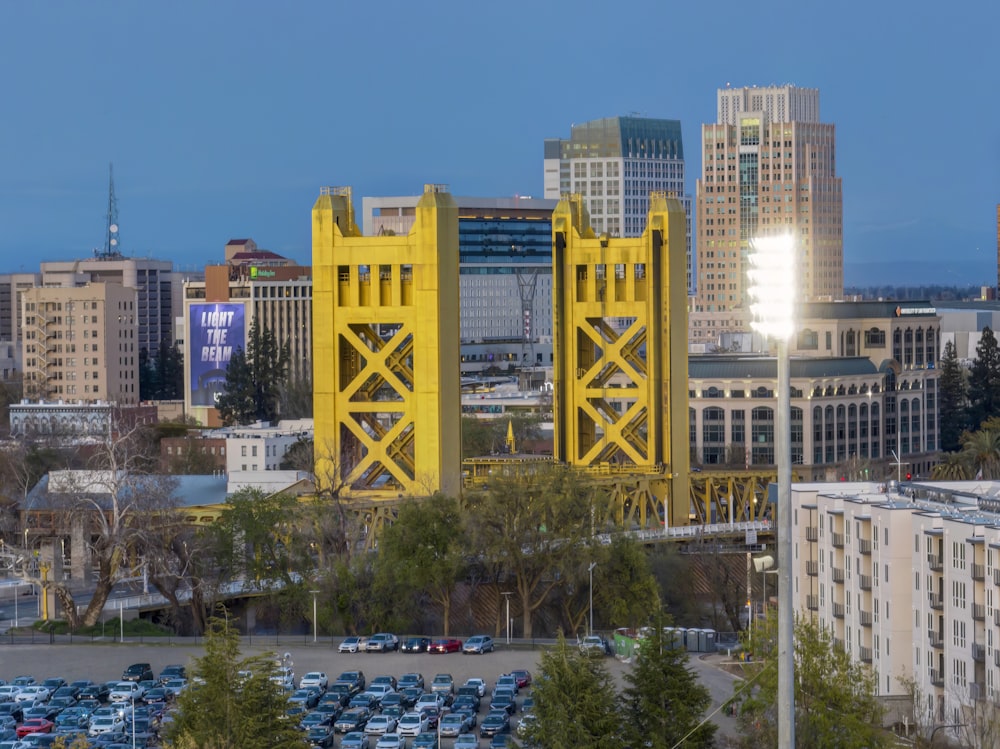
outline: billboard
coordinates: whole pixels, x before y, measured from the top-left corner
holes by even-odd
[[[234,352],[239,348],[245,348],[245,308],[243,304],[220,303],[190,304],[188,325],[190,392],[192,406],[214,406],[217,398],[224,390],[227,367]]]

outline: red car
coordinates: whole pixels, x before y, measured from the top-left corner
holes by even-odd
[[[463,644],[462,640],[450,638],[445,638],[433,641],[428,649],[428,652],[435,653],[448,653],[461,652]]]
[[[41,733],[52,733],[55,724],[51,721],[43,718],[33,718],[27,720],[16,729],[16,734],[18,738],[22,738],[30,734]]]
[[[519,689],[522,689],[531,685],[532,681],[532,676],[529,670],[523,669],[518,669],[510,672],[511,676],[515,677]]]

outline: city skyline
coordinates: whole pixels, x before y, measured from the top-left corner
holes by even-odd
[[[821,91],[821,119],[837,128],[837,174],[843,179],[845,284],[930,283],[992,285],[996,278],[996,205],[1000,197],[1000,155],[994,138],[999,110],[988,52],[998,9],[984,5],[971,27],[957,17],[908,13],[905,33],[899,22],[902,3],[865,7],[864,22],[846,6],[831,12],[788,3],[765,15],[738,17],[737,7],[671,8],[640,1],[615,11],[627,33],[602,39],[606,6],[582,1],[572,12],[519,2],[495,8],[445,1],[429,8],[394,2],[338,7],[309,2],[281,9],[260,3],[178,4],[161,7],[64,3],[0,8],[0,57],[9,71],[0,178],[0,272],[34,271],[42,260],[82,259],[104,244],[108,165],[114,162],[123,254],[172,260],[183,271],[220,258],[227,240],[252,235],[261,246],[307,264],[310,259],[310,208],[323,185],[353,185],[355,197],[417,194],[427,182],[447,183],[453,195],[541,197],[544,138],[564,137],[575,122],[632,114],[680,121],[687,146],[687,193],[701,171],[700,126],[714,121],[718,88],[791,83]],[[760,40],[761,55],[747,56],[746,39]],[[662,28],[644,44],[635,33]]]

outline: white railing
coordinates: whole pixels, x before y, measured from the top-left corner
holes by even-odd
[[[708,537],[724,535],[744,534],[749,531],[762,532],[770,532],[773,528],[771,521],[745,521],[730,523],[721,523],[646,529],[627,531],[622,533],[640,541],[670,540],[674,539]],[[599,534],[598,538],[603,545],[609,544],[613,534]]]

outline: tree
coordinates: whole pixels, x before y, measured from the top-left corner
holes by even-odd
[[[617,749],[632,745],[623,742],[621,735],[622,725],[615,687],[602,658],[591,657],[568,645],[561,635],[555,647],[543,652],[539,674],[534,683],[533,692],[535,703],[533,710],[537,719],[529,726],[527,739],[532,745],[553,749]]]
[[[941,462],[934,466],[932,473],[932,479],[940,481],[956,481],[969,480],[974,474],[970,472],[968,459],[969,455],[959,452],[950,452],[943,454]]]
[[[196,659],[190,684],[177,699],[178,710],[167,736],[167,746],[177,749],[307,749],[307,743],[293,721],[286,720],[287,696],[282,687],[271,681],[277,670],[275,657],[271,654],[241,658],[238,634],[228,626],[228,621],[216,618],[211,621],[205,637],[205,655]]]
[[[854,660],[834,639],[831,631],[809,618],[796,619],[794,631],[795,683],[795,747],[839,749],[887,747],[886,737],[880,726],[882,710],[878,700],[874,673],[870,667]],[[735,745],[746,748],[777,745],[777,703],[778,679],[777,618],[772,615],[755,626],[751,634],[754,654],[757,659],[754,681],[756,690],[744,689],[740,708],[741,738]]]
[[[313,393],[312,380],[306,375],[286,381],[280,389],[280,413],[282,418],[289,419],[312,418],[313,414]]]
[[[141,559],[152,542],[154,529],[170,521],[176,509],[175,482],[168,477],[145,474],[151,458],[142,451],[149,445],[141,427],[107,441],[93,457],[92,470],[72,473],[57,480],[50,475],[47,496],[52,507],[68,526],[81,526],[97,570],[94,592],[83,614],[78,616],[71,588],[64,581],[48,582],[61,604],[70,628],[95,625],[113,588],[120,578],[133,574],[127,566],[129,554]]]
[[[286,382],[290,355],[288,344],[279,345],[272,330],[262,330],[255,319],[250,327],[247,347],[238,349],[234,352],[227,369],[224,391],[219,397],[216,406],[223,421],[226,425],[251,423],[258,420],[271,422],[277,420],[282,390]]]
[[[976,348],[976,356],[971,369],[969,381],[969,408],[973,429],[991,417],[1000,415],[1000,348],[993,332],[988,326],[982,330],[980,341]]]
[[[469,495],[467,513],[471,546],[483,555],[485,564],[494,564],[512,578],[521,605],[524,638],[532,637],[532,616],[549,598],[550,593],[561,584],[560,578],[578,562],[581,550],[592,535],[593,489],[581,482],[579,474],[566,466],[534,467],[518,475],[495,475],[484,490]]]
[[[947,452],[959,450],[961,434],[971,426],[968,417],[968,401],[969,387],[965,372],[958,360],[954,342],[948,341],[945,346],[944,353],[940,361],[939,396],[938,404],[940,417],[940,450]]]
[[[155,359],[151,359],[146,348],[140,349],[139,362],[139,376],[140,400],[174,400],[183,397],[183,354],[175,343],[170,343],[165,337],[161,342]]]
[[[452,592],[466,565],[465,557],[468,552],[463,543],[462,533],[463,527],[462,513],[456,499],[439,494],[422,501],[410,500],[401,505],[396,522],[383,530],[379,541],[378,565],[382,569],[391,571],[397,583],[405,589],[423,594],[442,608],[444,636],[449,636]]]
[[[683,746],[692,749],[710,749],[714,744],[715,725],[709,722],[701,724],[704,716],[713,701],[708,689],[699,683],[696,674],[688,667],[688,654],[684,649],[676,648],[664,636],[665,618],[661,615],[655,618],[647,634],[642,640],[633,668],[624,678],[629,685],[624,691],[624,707],[627,742],[629,746],[662,749]]]
[[[973,432],[966,432],[961,436],[962,452],[966,463],[970,468],[969,472],[975,477],[990,480],[1000,477],[1000,420],[994,419],[983,422],[983,428]]]

